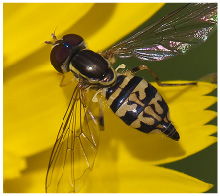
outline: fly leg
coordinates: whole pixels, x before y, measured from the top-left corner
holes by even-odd
[[[100,130],[103,131],[104,131],[104,118],[103,105],[101,100],[99,103],[99,118],[98,118]]]
[[[61,74],[61,78],[62,76],[60,83],[60,87],[64,87],[69,85],[70,84],[74,82],[74,78],[71,72],[67,72],[62,74],[60,73],[57,74]]]
[[[92,99],[92,102],[97,103],[95,102],[99,102],[98,95],[100,92],[101,94],[101,90],[98,90],[94,95]]]
[[[124,64],[120,64],[115,70],[115,71],[124,75],[130,76],[128,75],[133,75],[132,71],[128,69],[124,69],[126,68],[126,65]],[[122,71],[120,72],[117,71],[120,69],[122,69]],[[120,88],[120,87],[119,86],[119,88]]]
[[[71,81],[66,82],[66,76],[67,75],[63,74],[62,74],[61,78],[62,76],[60,83],[59,87],[60,85],[60,87],[64,87],[68,85],[70,82]]]
[[[119,69],[125,69],[126,67],[126,65],[124,64],[122,64],[118,66],[115,70],[117,73]]]
[[[98,105],[99,105],[97,114],[94,117],[93,114],[91,112],[89,106],[87,109],[88,111],[95,123],[97,123],[101,131],[104,131],[104,119],[103,104],[102,105],[103,101],[101,100],[101,96],[98,96],[99,93],[101,93],[101,90],[99,90],[93,95],[92,102],[93,103],[98,103]],[[83,96],[85,96],[84,94]]]
[[[131,71],[132,75],[133,74],[139,71],[143,70],[147,70],[150,74],[155,80],[158,85],[161,86],[180,86],[193,85],[197,85],[197,82],[185,83],[162,83],[159,78],[158,75],[147,66],[145,65],[140,65],[136,67],[134,67]]]

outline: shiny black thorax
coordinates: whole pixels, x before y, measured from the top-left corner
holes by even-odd
[[[87,49],[81,36],[73,34],[69,34],[64,36],[61,40],[57,40],[54,47],[51,52],[50,58],[51,62],[55,69],[61,73],[64,73],[70,71],[78,78],[82,79],[86,83],[90,85],[103,87],[104,86],[108,86],[114,83],[116,76],[115,72],[106,59],[99,54]]]
[[[70,67],[70,71],[77,73],[92,84],[96,84],[101,87],[102,83],[104,87],[106,82],[107,83],[110,81],[110,85],[111,85],[111,81],[116,77],[113,72],[107,60],[106,60],[100,55],[99,54],[87,49],[84,49],[75,54],[71,59],[70,63],[71,63]]]
[[[90,50],[81,50],[72,57],[71,62],[72,66],[85,76],[89,78],[102,78],[105,74],[108,69],[108,62],[100,55]]]

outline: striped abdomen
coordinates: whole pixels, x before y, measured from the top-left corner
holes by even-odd
[[[118,116],[128,125],[143,132],[147,133],[153,130],[158,129],[174,140],[179,140],[179,135],[169,119],[169,114],[168,107],[166,103],[156,89],[150,84],[143,79],[139,77],[130,75],[132,76],[119,75],[115,84],[115,85],[105,89],[105,97],[107,100],[107,102],[114,113]]]

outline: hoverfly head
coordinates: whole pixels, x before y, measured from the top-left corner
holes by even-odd
[[[63,36],[62,39],[58,40],[55,35],[56,34],[52,34],[52,36],[54,40],[54,42],[49,41],[45,41],[46,44],[51,44],[55,46],[51,49],[50,58],[51,63],[57,71],[61,73],[68,72],[69,70],[69,64],[72,57],[73,56],[79,51],[85,48],[86,48],[84,41],[84,40],[81,36],[74,34],[68,34]]]

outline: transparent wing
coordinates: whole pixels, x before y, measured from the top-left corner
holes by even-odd
[[[192,4],[192,3],[184,6],[176,10],[152,25],[147,27],[126,39],[120,42],[102,53],[103,56],[108,59],[114,56],[121,58],[136,57],[142,60],[153,61],[161,61],[169,58],[175,56],[184,54],[194,47],[206,41],[212,31],[216,28],[217,24],[217,3]]]
[[[59,193],[78,192],[82,185],[87,173],[93,168],[93,166],[98,147],[99,134],[99,130],[103,127],[102,123],[103,119],[100,112],[98,103],[94,103],[86,97],[88,92],[82,89],[81,89],[78,84],[74,90],[70,103],[66,112],[55,143],[53,148],[49,162],[46,178],[46,185],[45,183],[46,192],[52,193],[54,192]]]

